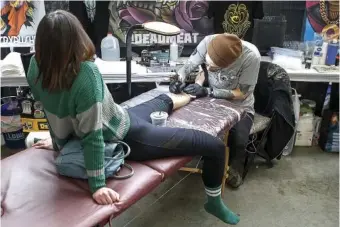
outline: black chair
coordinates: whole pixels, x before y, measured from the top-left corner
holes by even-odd
[[[253,125],[250,132],[249,142],[247,148],[247,152],[244,169],[243,178],[244,179],[248,173],[249,169],[253,163],[256,156],[259,156],[266,160],[269,168],[273,167],[272,158],[268,156],[267,152],[265,150],[266,142],[267,144],[268,135],[271,125],[276,113],[274,110],[268,110],[268,103],[261,102],[263,99],[265,94],[262,91],[269,88],[267,87],[273,85],[268,82],[271,80],[278,80],[283,82],[289,89],[291,91],[290,79],[288,73],[281,67],[275,64],[268,62],[261,62],[258,78],[258,81],[254,91],[255,101],[255,112],[254,118]],[[280,155],[277,159],[280,159]],[[293,111],[293,104],[292,107]]]

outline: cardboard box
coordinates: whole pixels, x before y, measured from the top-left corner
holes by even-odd
[[[314,133],[313,131],[309,132],[297,132],[296,137],[295,146],[312,146],[313,137]]]
[[[23,127],[23,131],[26,132],[32,132],[47,131],[49,130],[48,125],[47,119],[43,119],[25,118],[21,118],[21,120]]]

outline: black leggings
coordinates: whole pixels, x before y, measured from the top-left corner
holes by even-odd
[[[173,108],[172,100],[166,95],[161,95],[153,99],[137,106],[133,107],[128,110],[131,122],[131,125],[127,135],[124,140],[131,148],[131,153],[128,159],[138,161],[142,161],[154,159],[158,159],[167,157],[186,156],[203,156],[204,161],[202,178],[205,186],[212,188],[220,186],[222,181],[225,165],[225,145],[221,140],[210,135],[204,132],[190,129],[179,128],[161,127],[152,125],[150,115],[153,111],[165,111],[170,115]]]

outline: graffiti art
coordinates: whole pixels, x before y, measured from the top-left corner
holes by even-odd
[[[15,0],[11,1],[0,1],[1,15],[0,23],[1,29],[1,42],[19,42],[17,43],[26,42],[32,42],[34,39],[35,33],[39,22],[45,14],[44,1],[20,0]]]
[[[338,38],[339,34],[339,1],[325,0],[321,0],[319,1],[306,1],[306,5],[308,21],[314,32],[319,33],[323,33],[327,39],[334,39]]]
[[[1,35],[8,36],[18,36],[21,29],[23,25],[27,26],[32,27],[33,19],[33,13],[35,9],[34,3],[33,5],[31,1],[21,1],[18,0],[14,1],[1,1]]]
[[[213,29],[212,21],[208,18],[207,14],[209,5],[207,1],[190,1],[168,0],[160,0],[156,1],[114,1],[109,4],[110,15],[110,28],[114,35],[124,42],[124,38],[127,30],[131,25],[140,24],[150,21],[160,21],[175,25],[181,29],[183,33],[193,34],[196,33],[205,35],[212,33]],[[188,40],[188,42],[193,42],[196,40]],[[185,38],[183,37],[183,43]]]

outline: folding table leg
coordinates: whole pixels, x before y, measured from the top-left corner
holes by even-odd
[[[197,173],[202,174],[202,170],[198,168],[184,167],[183,167],[178,170],[188,172],[194,173]]]
[[[225,166],[224,175],[222,181],[222,198],[224,195],[225,187],[227,178],[228,178],[229,161],[229,152],[228,141],[229,131],[227,132],[226,133],[224,137],[225,149]]]

